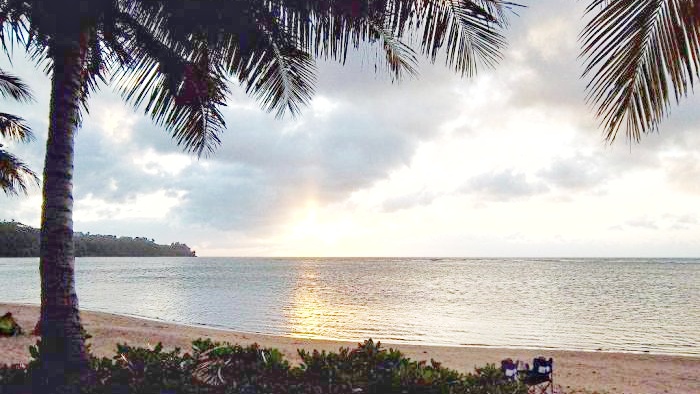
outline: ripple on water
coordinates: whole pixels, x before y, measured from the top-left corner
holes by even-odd
[[[662,259],[459,259],[345,258],[341,259],[193,258],[78,258],[77,286],[82,307],[186,323],[195,323],[270,334],[360,340],[369,336],[387,341],[453,345],[473,345],[648,352],[700,356],[700,260]],[[4,286],[3,301],[39,303],[37,259],[25,259],[0,259],[0,277],[13,277]]]

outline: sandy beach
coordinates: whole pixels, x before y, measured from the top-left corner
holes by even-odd
[[[453,347],[385,344],[397,348],[413,359],[420,360],[436,359],[446,366],[466,372],[486,363],[497,363],[505,357],[530,361],[535,356],[553,357],[555,362],[555,382],[562,393],[591,393],[598,392],[640,394],[653,393],[700,394],[700,358],[661,355],[617,353],[468,347]],[[201,327],[181,325],[98,312],[82,311],[84,327],[93,337],[90,341],[94,354],[101,356],[113,356],[118,342],[146,346],[162,342],[166,348],[179,347],[188,351],[192,340],[200,337],[220,341],[243,344],[257,343],[263,346],[279,348],[291,362],[298,362],[297,349],[322,349],[335,351],[340,347],[354,347],[357,343],[252,334]],[[37,338],[26,334],[15,338],[0,338],[0,364],[25,362],[29,359],[28,348]],[[0,314],[10,311],[26,331],[31,331],[38,319],[39,310],[37,306],[0,303]]]

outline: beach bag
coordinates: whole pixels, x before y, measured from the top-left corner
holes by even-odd
[[[16,336],[22,334],[22,329],[13,317],[11,313],[8,312],[0,318],[0,336]]]

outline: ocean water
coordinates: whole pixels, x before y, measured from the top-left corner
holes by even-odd
[[[76,260],[78,294],[82,308],[191,324],[198,324],[266,334],[350,340],[372,338],[394,343],[639,352],[700,356],[700,259],[510,259],[318,258],[201,258],[80,258]],[[38,259],[34,258],[0,259],[1,302],[40,303]]]

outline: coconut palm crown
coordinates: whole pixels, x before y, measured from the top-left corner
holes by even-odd
[[[165,128],[184,150],[202,156],[213,152],[220,143],[219,137],[226,127],[221,111],[225,103],[231,80],[236,81],[266,109],[280,116],[286,112],[296,114],[313,96],[315,80],[314,58],[329,58],[344,62],[349,50],[371,45],[383,53],[381,62],[395,79],[416,72],[416,58],[419,52],[434,62],[440,56],[459,73],[472,76],[479,67],[495,65],[505,41],[501,33],[513,3],[499,0],[216,0],[205,1],[187,0],[0,0],[0,43],[7,53],[14,43],[22,44],[38,65],[51,77],[51,106],[43,182],[40,261],[41,288],[40,349],[40,373],[35,374],[40,392],[77,392],[81,380],[87,379],[87,358],[75,290],[72,215],[73,204],[72,189],[74,136],[84,112],[89,109],[89,96],[102,86],[109,85],[120,92],[125,101],[149,115],[155,123]]]
[[[5,149],[2,143],[0,143],[0,189],[7,195],[27,194],[27,190],[29,182],[39,184],[39,180],[36,174],[23,162]],[[8,141],[29,142],[34,138],[31,131],[22,118],[15,115],[0,112],[0,137]],[[33,101],[29,87],[17,77],[0,69],[0,96],[13,99],[22,102]]]

